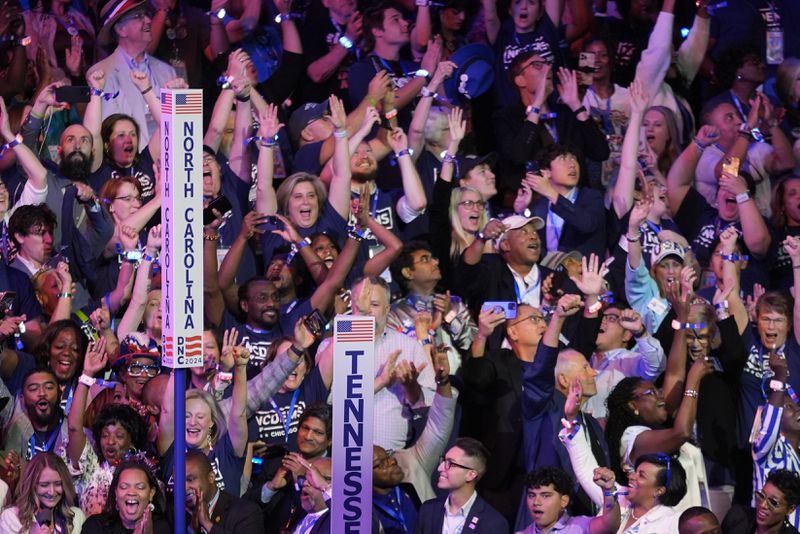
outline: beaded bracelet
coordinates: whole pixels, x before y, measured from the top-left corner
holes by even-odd
[[[91,88],[89,93],[93,96],[97,96],[102,98],[107,101],[112,100],[110,99],[115,99],[119,96],[120,92],[118,90],[114,93],[109,93],[95,88]]]
[[[2,159],[6,151],[12,149],[23,142],[23,138],[19,133],[11,141],[0,146],[0,160]]]
[[[695,323],[682,323],[677,320],[673,320],[671,325],[674,330],[689,330],[689,329],[693,330],[697,329],[697,330],[705,328],[705,322]]]

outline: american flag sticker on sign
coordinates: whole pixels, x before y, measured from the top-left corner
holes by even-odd
[[[374,322],[372,317],[353,317],[346,319],[341,319],[336,322],[334,337],[334,342],[374,342]]]
[[[177,115],[202,114],[202,95],[198,93],[188,94],[173,94],[169,92],[164,92],[161,96],[161,110],[162,114]]]

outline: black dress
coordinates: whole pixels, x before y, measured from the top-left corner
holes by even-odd
[[[82,528],[82,534],[132,534],[133,530],[128,529],[123,526],[118,514],[108,514],[104,513],[95,515],[87,519]],[[173,531],[172,525],[162,515],[155,515],[153,518],[153,532],[159,534],[171,534]]]

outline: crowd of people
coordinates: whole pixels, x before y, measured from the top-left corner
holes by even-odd
[[[537,533],[798,533],[800,518],[800,302],[792,297],[800,282],[800,31],[800,3],[792,0],[105,0],[3,0],[0,24],[0,533],[171,533],[176,514],[184,514],[190,533],[311,534],[333,532],[330,395],[335,363],[331,327],[334,314],[368,315],[376,320],[371,530],[390,534]],[[161,232],[161,89],[203,89],[203,364],[187,374],[185,481],[174,480],[174,375],[162,365],[161,264]],[[186,485],[185,508],[172,506],[175,483]]]

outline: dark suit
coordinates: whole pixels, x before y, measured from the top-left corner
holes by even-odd
[[[262,513],[259,507],[253,503],[240,498],[235,497],[227,492],[221,491],[217,502],[210,518],[213,524],[210,534],[264,534],[264,529]]]
[[[552,211],[564,220],[558,244],[558,250],[565,251],[577,250],[584,256],[594,253],[601,258],[605,257],[606,241],[606,212],[602,194],[595,190],[583,187],[578,189],[577,196],[573,204],[561,194],[553,206]],[[547,233],[549,200],[543,197],[534,202],[532,209],[532,214],[541,218],[545,221],[545,225],[539,232],[543,250],[542,257],[548,252]]]
[[[479,534],[509,534],[509,527],[507,521],[478,494],[464,523],[462,533]],[[436,498],[423,504],[420,510],[414,530],[414,534],[441,534],[444,522],[445,506],[446,497]]]

